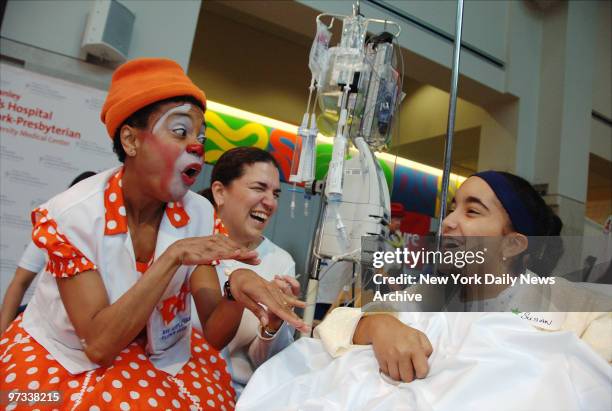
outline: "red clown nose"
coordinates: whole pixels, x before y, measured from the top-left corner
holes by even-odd
[[[203,149],[203,145],[201,144],[189,144],[186,149],[187,152],[191,154],[195,154],[199,156],[200,157],[202,156],[204,152]]]

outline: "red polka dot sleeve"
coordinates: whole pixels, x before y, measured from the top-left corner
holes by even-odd
[[[229,233],[225,227],[215,211],[214,214],[214,222],[213,235],[221,234],[222,235],[229,237]],[[212,267],[220,264],[220,260],[213,260],[211,263]]]
[[[57,278],[64,277],[70,277],[82,272],[97,269],[95,265],[82,254],[77,248],[73,246],[63,234],[58,229],[57,224],[53,219],[49,218],[47,210],[39,208],[33,211],[31,216],[33,225],[32,239],[37,246],[47,252],[49,259],[46,268],[47,271]]]

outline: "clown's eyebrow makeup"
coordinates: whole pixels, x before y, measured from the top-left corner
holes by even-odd
[[[162,115],[157,121],[154,126],[152,130],[153,134],[157,134],[167,118],[172,115],[178,113],[186,115],[194,107],[190,104],[185,104],[180,106],[172,108]]]

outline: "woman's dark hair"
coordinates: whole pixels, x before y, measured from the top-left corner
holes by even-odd
[[[232,181],[243,176],[245,171],[244,166],[261,162],[273,164],[279,170],[279,165],[270,153],[257,147],[238,147],[229,150],[222,154],[214,166],[211,174],[210,183],[210,187],[216,181],[220,182],[225,186],[229,185]],[[206,198],[216,207],[211,188],[209,187],[199,193]]]
[[[88,178],[92,176],[97,174],[96,172],[92,171],[85,171],[77,176],[70,184],[69,187],[71,187],[83,180]]]
[[[120,135],[121,128],[125,125],[129,125],[141,129],[145,128],[148,124],[150,116],[162,105],[168,103],[179,102],[190,103],[204,110],[204,108],[200,101],[189,95],[173,97],[155,102],[144,107],[129,116],[117,129],[113,138],[113,151],[118,155],[118,159],[122,164],[125,160],[126,154],[121,142]]]
[[[560,235],[563,225],[562,221],[546,203],[542,197],[528,181],[511,173],[503,172],[497,172],[503,175],[521,200],[523,205],[534,220],[534,235],[530,236],[527,250],[515,260],[517,265],[516,269],[521,270],[526,268],[542,276],[550,275],[564,251],[562,239]]]

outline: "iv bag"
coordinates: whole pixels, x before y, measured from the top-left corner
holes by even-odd
[[[353,17],[346,17],[343,21],[343,26],[340,47],[354,49],[362,52],[365,44],[365,39],[367,27],[367,20],[358,15]]]
[[[325,24],[320,21],[317,21],[317,33],[312,45],[309,58],[309,68],[314,78],[319,84],[327,69],[328,61],[328,50],[331,37],[331,33]]]

